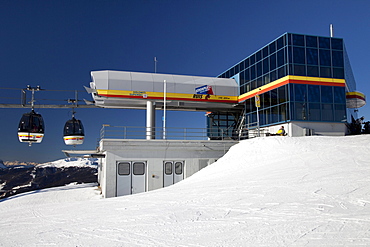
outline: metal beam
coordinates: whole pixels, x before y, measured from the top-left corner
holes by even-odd
[[[94,105],[57,105],[35,105],[35,108],[61,108],[59,109],[66,108],[101,108]],[[32,108],[31,104],[24,105],[20,104],[0,104],[0,108]]]

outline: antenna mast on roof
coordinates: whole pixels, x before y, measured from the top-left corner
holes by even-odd
[[[155,64],[154,68],[155,66],[154,71],[156,74],[157,70],[157,59],[158,58],[154,57],[154,66]]]
[[[334,31],[333,24],[330,24],[330,37],[334,37]]]

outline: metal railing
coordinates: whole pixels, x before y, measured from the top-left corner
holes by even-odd
[[[244,131],[240,134],[236,133],[232,135],[228,130],[226,134],[223,130],[216,130],[213,128],[187,128],[167,127],[165,130],[165,139],[172,140],[237,140],[249,138],[247,137],[248,131]],[[150,136],[149,140],[150,139],[163,139],[164,131],[162,127],[153,128],[150,130],[145,127],[129,126],[119,126],[103,125],[100,132],[100,139],[149,139],[146,137]]]

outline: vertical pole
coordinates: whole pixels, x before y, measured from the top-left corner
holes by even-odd
[[[163,120],[163,139],[166,139],[166,80],[164,80],[164,105]]]
[[[155,139],[155,107],[154,102],[151,101],[147,101],[146,116],[146,139],[148,140]]]
[[[330,37],[334,37],[334,33],[333,24],[330,24]]]

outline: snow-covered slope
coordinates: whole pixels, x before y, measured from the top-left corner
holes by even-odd
[[[60,187],[63,193],[56,191],[22,194],[0,202],[0,246],[33,246],[46,245],[69,246],[320,246],[370,246],[370,136],[357,136],[353,137],[306,137],[302,138],[272,137],[246,140],[234,146],[222,159],[181,182],[166,188],[145,193],[115,198],[96,200],[97,196],[95,188]],[[73,197],[82,199],[75,201]]]

